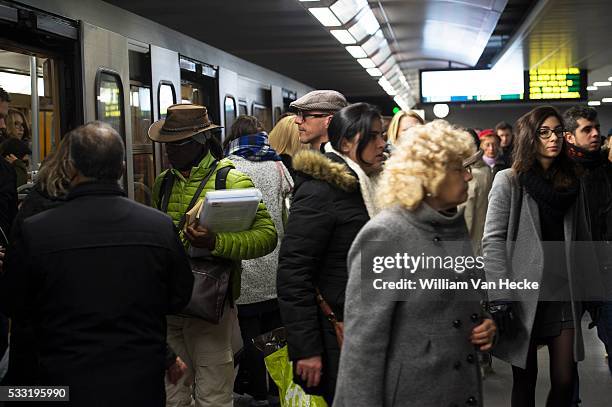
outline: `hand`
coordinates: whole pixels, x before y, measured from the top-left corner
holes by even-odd
[[[12,154],[8,154],[10,155],[5,156],[6,161],[10,163],[11,164],[18,159],[17,158],[15,155]]]
[[[491,349],[493,342],[497,329],[495,322],[491,319],[484,319],[484,321],[479,325],[473,328],[470,338],[471,343],[475,345],[480,345],[479,349],[482,351],[487,351]]]
[[[177,356],[175,363],[168,368],[166,373],[167,375],[168,381],[174,385],[176,385],[181,378],[187,370],[187,365]]]
[[[307,387],[313,387],[318,385],[320,381],[322,368],[322,361],[321,356],[316,356],[307,358],[296,361],[296,372],[302,379],[307,382]]]
[[[202,226],[198,224],[194,226],[187,226],[185,230],[185,235],[193,247],[201,248],[205,248],[210,250],[214,250],[216,242],[216,238],[215,234]]]

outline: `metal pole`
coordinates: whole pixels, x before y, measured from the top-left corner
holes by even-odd
[[[31,120],[32,149],[31,162],[31,169],[37,172],[40,159],[39,120],[39,107],[38,86],[37,63],[37,58],[33,55],[30,59],[31,94],[31,111],[32,115]]]

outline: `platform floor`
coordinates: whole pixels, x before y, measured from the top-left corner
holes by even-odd
[[[581,407],[612,407],[612,377],[609,372],[603,345],[597,337],[595,329],[587,330],[588,321],[584,319],[582,328],[585,342],[585,360],[579,364]],[[512,374],[510,366],[504,362],[494,359],[493,364],[494,374],[487,376],[484,381],[484,407],[509,407],[512,382]],[[538,351],[538,385],[536,393],[536,406],[545,406],[546,398],[550,388],[548,351],[545,346]]]

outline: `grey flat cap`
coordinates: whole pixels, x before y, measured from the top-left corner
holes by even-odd
[[[335,112],[347,106],[348,103],[345,97],[339,92],[332,90],[316,90],[310,92],[291,103],[289,107],[302,111],[314,111],[318,110]]]

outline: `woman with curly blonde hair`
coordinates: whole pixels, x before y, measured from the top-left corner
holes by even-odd
[[[477,350],[486,351],[491,348],[496,328],[495,323],[482,312],[480,302],[484,297],[481,290],[453,291],[452,287],[430,290],[423,287],[420,281],[436,276],[441,280],[469,283],[469,279],[481,278],[474,262],[470,266],[450,268],[442,264],[412,273],[403,273],[399,266],[389,267],[389,274],[380,274],[373,266],[367,267],[388,250],[400,256],[420,257],[424,253],[437,257],[453,256],[458,260],[474,256],[462,213],[456,207],[467,199],[468,182],[471,178],[469,164],[475,149],[471,136],[441,120],[411,128],[401,140],[385,167],[377,194],[383,210],[363,227],[355,239],[348,256],[349,274],[345,307],[345,339],[342,351],[334,407],[416,405],[425,406],[460,405],[483,406]],[[413,279],[414,288],[400,291],[389,286],[387,291],[379,289],[381,280],[397,283],[399,274],[403,280]]]

